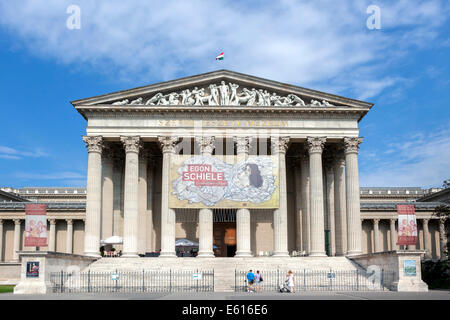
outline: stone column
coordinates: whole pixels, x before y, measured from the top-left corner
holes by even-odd
[[[431,246],[429,229],[428,225],[429,221],[429,219],[422,219],[423,225],[424,244],[425,256],[426,259],[431,259]]]
[[[214,257],[213,246],[213,213],[212,209],[208,208],[199,209],[199,251],[197,257]],[[214,145],[215,137],[205,137],[195,137],[195,141],[199,146],[200,152],[202,156],[206,157],[210,157],[214,149]]]
[[[73,253],[73,220],[71,219],[66,219],[67,224],[66,241],[66,253],[71,254]]]
[[[176,144],[178,141],[178,137],[170,136],[159,136],[158,140],[161,146],[163,155],[162,174],[161,199],[161,250],[160,257],[176,257],[175,246],[175,228],[176,218],[175,211],[169,207],[169,193],[170,173],[171,157],[174,153]]]
[[[302,228],[303,226],[302,239],[303,244],[302,246],[304,251],[309,254],[310,250],[310,179],[309,158],[308,151],[304,147],[300,153],[301,177],[301,196],[302,202],[301,206],[302,214]]]
[[[13,253],[13,261],[19,261],[19,256],[18,251],[20,251],[21,230],[21,220],[19,219],[13,219],[14,223],[15,223],[14,234]]]
[[[274,257],[285,257],[289,256],[288,247],[287,208],[287,200],[286,177],[286,165],[285,156],[290,138],[288,137],[271,137],[271,145],[272,155],[278,159],[279,171],[279,208],[274,211]]]
[[[346,252],[347,243],[346,210],[345,178],[345,161],[344,156],[342,152],[337,152],[336,154],[334,166],[334,190],[335,194],[334,198],[335,204],[334,208],[335,210],[335,236],[336,256],[343,256]]]
[[[373,219],[373,223],[374,239],[374,252],[380,252],[380,246],[379,229],[379,223],[380,219]]]
[[[440,218],[439,221],[439,229],[440,249],[440,260],[446,260],[447,258],[446,254],[447,244],[447,237],[445,227],[445,223],[446,219],[444,218]]]
[[[139,167],[138,190],[139,194],[138,201],[138,252],[141,254],[145,254],[146,248],[146,235],[147,231],[150,232],[150,230],[147,230],[147,173],[148,159],[149,155],[147,151],[143,150],[139,155]]]
[[[391,251],[396,250],[397,250],[397,243],[396,238],[397,240],[396,233],[395,223],[397,219],[393,218],[391,219],[390,220],[390,228],[391,246]]]
[[[310,179],[310,217],[311,215],[310,224],[310,256],[326,256],[325,251],[324,226],[324,213],[323,190],[322,156],[324,146],[326,139],[325,137],[308,137],[307,142],[309,155]]]
[[[327,222],[328,220],[328,229],[330,232],[330,256],[336,256],[335,233],[335,201],[334,197],[335,193],[335,187],[334,182],[335,182],[333,166],[334,162],[334,157],[330,156],[325,159],[326,187],[326,205],[327,211],[326,213],[328,217]]]
[[[114,195],[113,172],[113,150],[110,148],[104,148],[102,156],[102,218],[101,231],[102,234],[101,239],[107,239],[113,235],[113,217]]]
[[[236,216],[236,237],[237,243],[236,257],[252,257],[251,248],[251,223],[250,210],[245,208],[237,209]],[[236,144],[237,150],[237,154],[238,162],[245,161],[249,154],[249,147],[252,141],[252,137],[234,137],[233,139]]]
[[[301,181],[301,161],[299,158],[295,158],[293,163],[292,170],[294,170],[295,182],[295,210],[296,242],[296,250],[302,251],[303,249],[302,241],[303,235],[302,226],[303,228],[302,221],[302,207],[301,186],[302,182]]]
[[[99,247],[100,249],[101,223],[101,208],[102,182],[101,163],[103,143],[102,142],[102,136],[84,136],[83,140],[86,144],[88,151],[88,165],[86,194],[86,214],[84,248],[84,254],[89,256],[100,257]]]
[[[346,193],[347,223],[347,255],[357,255],[362,253],[361,245],[362,229],[360,215],[360,196],[358,170],[358,160],[357,156],[360,143],[362,142],[362,138],[352,137],[345,137],[344,140],[345,156],[346,168],[345,172],[346,180]]]
[[[0,219],[0,262],[4,261],[3,260],[3,221],[4,220]]]
[[[49,220],[50,228],[48,244],[48,251],[53,252],[57,251],[56,250],[56,221],[55,219],[51,219]]]
[[[124,195],[124,214],[123,237],[123,252],[122,257],[138,257],[138,231],[139,227],[138,212],[138,191],[139,169],[139,152],[141,147],[140,138],[137,136],[121,136],[120,138],[125,150],[125,172]]]

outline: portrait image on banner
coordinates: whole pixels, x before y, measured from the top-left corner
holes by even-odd
[[[46,204],[25,204],[25,212],[26,216],[25,223],[25,237],[24,246],[29,247],[38,247],[47,246],[47,227]]]
[[[397,205],[398,219],[398,238],[397,245],[416,245],[418,237],[417,226],[415,211],[414,205]]]
[[[172,155],[171,161],[169,207],[174,208],[279,208],[278,161],[275,156],[251,156],[244,160],[238,161],[237,156],[220,157],[208,156]]]

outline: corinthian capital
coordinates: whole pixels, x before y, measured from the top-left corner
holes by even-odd
[[[199,146],[201,154],[205,154],[204,153],[208,154],[212,154],[214,147],[215,137],[213,136],[197,136],[196,138],[195,136],[195,141]]]
[[[359,145],[361,144],[362,140],[362,138],[358,137],[344,137],[343,143],[344,145],[344,149],[346,154],[351,153],[358,153]]]
[[[252,141],[252,137],[233,137],[233,140],[236,144],[237,150],[237,154],[249,154],[250,145]]]
[[[140,138],[139,136],[121,136],[120,139],[124,147],[126,153],[130,152],[139,153],[140,148],[142,147],[141,143]]]
[[[159,136],[158,139],[159,142],[163,153],[174,153],[175,151],[175,147],[179,139],[178,137],[172,136]]]
[[[101,153],[102,151],[103,145],[103,141],[102,136],[83,136],[83,141],[85,142],[88,152],[94,152]]]
[[[290,140],[290,137],[271,137],[271,146],[272,154],[282,153],[286,153],[286,152],[288,148],[288,144]]]
[[[306,142],[309,154],[316,153],[322,153],[326,141],[326,137],[307,137],[307,138]]]

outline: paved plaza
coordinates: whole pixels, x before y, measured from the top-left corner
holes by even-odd
[[[426,292],[301,292],[292,294],[284,293],[222,293],[218,292],[204,293],[139,293],[119,294],[115,293],[95,294],[60,294],[28,295],[0,294],[0,300],[100,300],[184,300],[188,301],[193,300],[289,300],[450,300],[450,291],[433,291]]]

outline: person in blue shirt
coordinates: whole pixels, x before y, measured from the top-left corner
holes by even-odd
[[[253,270],[249,270],[249,272],[247,274],[248,291],[248,292],[252,292],[253,291],[253,287],[255,276],[253,272],[251,271]]]

